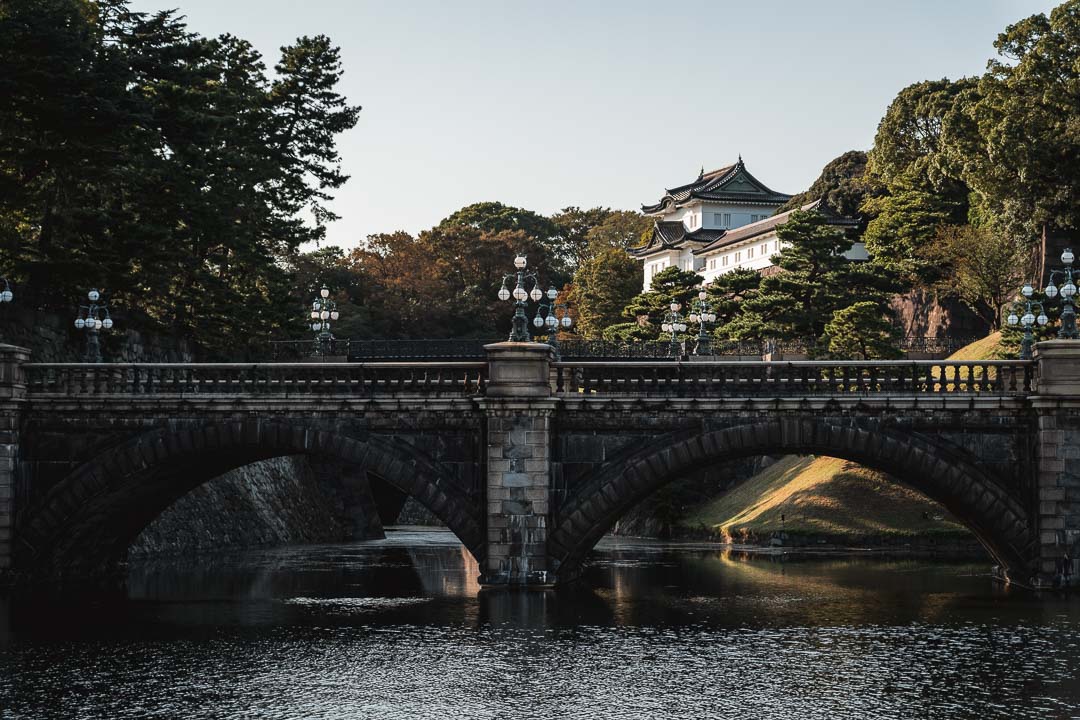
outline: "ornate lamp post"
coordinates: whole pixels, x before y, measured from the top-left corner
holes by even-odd
[[[1019,359],[1028,360],[1032,358],[1033,336],[1033,325],[1046,326],[1048,319],[1041,302],[1030,300],[1034,290],[1030,284],[1025,284],[1021,291],[1024,300],[1015,301],[1011,304],[1006,321],[1011,326],[1020,325],[1024,331],[1024,336],[1021,345]],[[1033,314],[1036,309],[1039,315]]]
[[[504,275],[502,286],[497,295],[500,300],[507,301],[513,298],[515,310],[512,322],[512,328],[509,338],[509,342],[530,342],[531,338],[528,328],[528,320],[526,315],[527,299],[531,298],[534,302],[539,302],[544,295],[539,286],[539,281],[536,273],[526,271],[527,261],[525,255],[517,255],[514,261],[516,273]],[[512,293],[507,286],[507,281],[513,278],[517,280]],[[529,280],[532,280],[532,290],[527,293],[526,288]]]
[[[6,278],[0,277],[0,283],[2,283],[2,290],[0,290],[0,303],[9,303],[13,301],[14,295]]]
[[[99,363],[103,361],[100,348],[99,331],[113,328],[113,322],[110,316],[107,304],[101,301],[101,293],[96,289],[92,289],[86,294],[90,305],[80,305],[77,317],[74,322],[76,329],[85,330],[87,339],[85,361],[89,363]]]
[[[330,290],[324,285],[319,292],[319,296],[313,301],[310,315],[311,323],[311,328],[315,333],[314,356],[326,356],[332,354],[332,344],[334,339],[331,329],[331,321],[338,321],[340,314],[336,306],[336,302],[329,298]]]
[[[670,333],[670,353],[673,357],[677,357],[681,355],[681,347],[676,334],[687,331],[687,326],[684,322],[680,313],[681,307],[680,303],[674,301],[669,304],[669,311],[665,314],[661,326],[662,333]]]
[[[1076,316],[1074,306],[1074,297],[1077,291],[1076,279],[1080,276],[1080,271],[1072,267],[1075,257],[1071,249],[1065,249],[1060,257],[1064,267],[1050,272],[1050,278],[1045,291],[1047,298],[1053,299],[1060,293],[1062,305],[1062,309],[1060,317],[1060,328],[1058,334],[1058,339],[1080,339],[1076,325]],[[1065,282],[1059,287],[1054,284],[1055,277],[1063,278]]]
[[[706,293],[703,289],[698,294],[696,302],[692,308],[689,317],[690,322],[700,324],[694,355],[711,355],[711,336],[707,330],[707,325],[716,321],[716,315],[711,310]]]
[[[557,338],[557,334],[560,328],[568,330],[572,325],[572,320],[569,314],[569,305],[565,303],[555,303],[559,291],[552,285],[546,293],[547,303],[538,304],[536,315],[533,320],[533,325],[538,329],[546,326],[548,334],[548,344],[555,349],[557,359],[560,352]]]

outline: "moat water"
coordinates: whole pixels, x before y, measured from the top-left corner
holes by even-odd
[[[1080,718],[1080,598],[1041,598],[994,586],[987,564],[857,557],[806,557],[747,555],[706,546],[605,539],[582,582],[567,590],[545,593],[478,592],[476,565],[451,534],[443,531],[399,530],[384,541],[250,551],[133,565],[124,590],[62,596],[0,596],[0,719],[122,718],[635,718]]]

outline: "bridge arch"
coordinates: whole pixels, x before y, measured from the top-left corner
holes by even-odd
[[[479,514],[479,502],[469,500],[466,490],[435,462],[404,441],[365,433],[341,432],[299,422],[251,419],[211,423],[175,422],[142,433],[98,454],[65,476],[20,523],[17,563],[35,573],[88,575],[118,558],[142,529],[172,503],[198,485],[231,470],[260,460],[289,455],[323,455],[368,468],[394,487],[417,499],[449,528],[481,563],[484,556],[483,519]]]
[[[548,543],[558,579],[567,581],[577,574],[587,553],[624,513],[655,491],[703,466],[749,456],[777,454],[826,455],[852,461],[887,473],[938,502],[969,528],[1010,579],[1026,582],[1033,568],[1029,550],[1034,536],[1028,514],[1021,503],[963,453],[917,433],[878,427],[871,428],[821,419],[777,419],[748,423],[678,439],[662,438],[627,457],[616,459],[598,468],[559,508]]]

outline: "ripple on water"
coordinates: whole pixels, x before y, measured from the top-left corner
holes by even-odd
[[[391,545],[345,546],[351,570],[329,580],[322,571],[304,575],[304,551],[292,549],[283,570],[261,560],[247,583],[235,563],[229,566],[230,605],[276,609],[251,622],[207,608],[204,595],[223,597],[222,585],[147,584],[135,604],[120,605],[125,621],[100,633],[47,635],[14,627],[13,640],[0,648],[0,717],[41,720],[65,718],[303,719],[374,718],[633,718],[774,718],[803,720],[873,718],[1064,718],[1080,716],[1080,619],[1074,605],[1041,604],[997,595],[980,581],[930,567],[916,572],[905,564],[901,581],[888,585],[888,567],[872,563],[855,567],[834,561],[794,566],[720,561],[686,551],[618,548],[630,567],[602,566],[577,596],[503,596],[447,595],[439,588],[463,586],[460,546],[447,545],[444,557],[427,541],[408,570],[388,568],[383,554],[408,545],[400,538]],[[341,597],[344,588],[364,588],[380,597]],[[332,546],[311,551],[323,564],[334,561]]]

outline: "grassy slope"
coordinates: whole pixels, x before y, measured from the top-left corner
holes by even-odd
[[[785,515],[784,530],[793,535],[821,535],[853,540],[874,536],[910,537],[914,536],[965,537],[968,532],[944,512],[943,508],[916,492],[896,483],[883,474],[844,460],[827,457],[810,458],[789,456],[782,459],[733,490],[715,499],[684,520],[684,524],[692,527],[705,525],[736,541],[755,534],[759,539],[781,530],[781,514]]]
[[[781,530],[781,513],[786,517],[782,528],[791,534],[828,535],[854,539],[867,536],[888,536],[907,537],[921,535],[964,537],[968,532],[939,506],[920,494],[889,479],[885,474],[840,459],[787,456],[733,490],[711,501],[682,521],[688,527],[708,526],[737,541],[752,534],[760,538]],[[947,359],[969,361],[1000,358],[1000,333],[994,333],[955,352]]]
[[[1001,333],[997,332],[989,335],[958,350],[948,357],[947,360],[968,361],[991,359],[998,359],[1001,355],[1001,350],[999,346],[1001,338]]]

